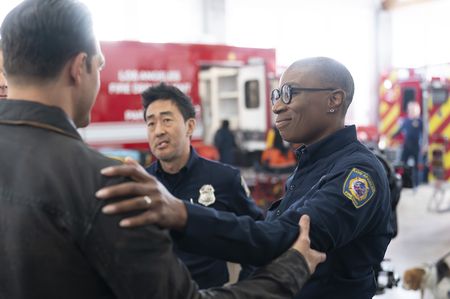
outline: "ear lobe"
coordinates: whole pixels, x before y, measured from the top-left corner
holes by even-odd
[[[346,96],[345,90],[339,89],[333,92],[332,92],[330,96],[328,105],[330,109],[332,109],[336,110],[341,107],[344,103],[344,100]]]
[[[87,54],[85,53],[80,53],[77,55],[71,60],[69,68],[71,81],[75,83],[76,85],[80,83],[82,76],[83,70],[86,65]]]
[[[196,124],[196,120],[193,118],[191,118],[187,120],[187,128],[188,126],[187,132],[187,136],[191,137],[192,136],[195,129]]]

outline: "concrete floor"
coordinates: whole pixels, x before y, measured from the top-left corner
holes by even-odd
[[[427,210],[427,205],[433,193],[433,187],[429,185],[421,185],[415,193],[410,189],[404,189],[397,209],[399,225],[399,232],[397,237],[391,241],[385,257],[390,259],[395,271],[401,276],[405,269],[411,268],[426,263],[430,263],[434,262],[446,253],[450,251],[450,212],[440,213],[431,212]],[[385,294],[375,296],[374,299],[420,299],[420,291],[409,291],[402,289],[400,280],[399,287],[392,289],[387,289]],[[450,186],[447,186],[446,202],[445,205],[450,205]],[[425,298],[428,299],[434,298],[429,294],[425,293]]]

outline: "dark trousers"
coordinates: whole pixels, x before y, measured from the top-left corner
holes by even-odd
[[[406,165],[407,167],[407,162],[411,157],[414,161],[414,165],[412,168],[412,179],[413,187],[414,187],[418,186],[419,182],[418,166],[419,158],[419,149],[417,148],[408,147],[404,147],[402,153],[401,159],[405,167]]]

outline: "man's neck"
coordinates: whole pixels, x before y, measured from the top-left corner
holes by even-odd
[[[178,173],[181,169],[187,165],[190,155],[190,149],[178,158],[171,161],[167,161],[159,160],[161,166],[165,173],[174,174]]]
[[[72,113],[70,97],[70,90],[62,88],[56,83],[48,83],[39,86],[20,84],[22,85],[16,85],[10,84],[8,94],[8,98],[12,100],[26,100],[39,103],[50,106],[55,106],[61,108],[72,120]]]

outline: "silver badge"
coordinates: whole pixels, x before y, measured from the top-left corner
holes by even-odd
[[[204,205],[204,206],[208,206],[214,203],[216,199],[214,193],[214,189],[212,185],[207,184],[202,186],[199,191],[200,195],[199,200],[198,198],[198,203]]]

